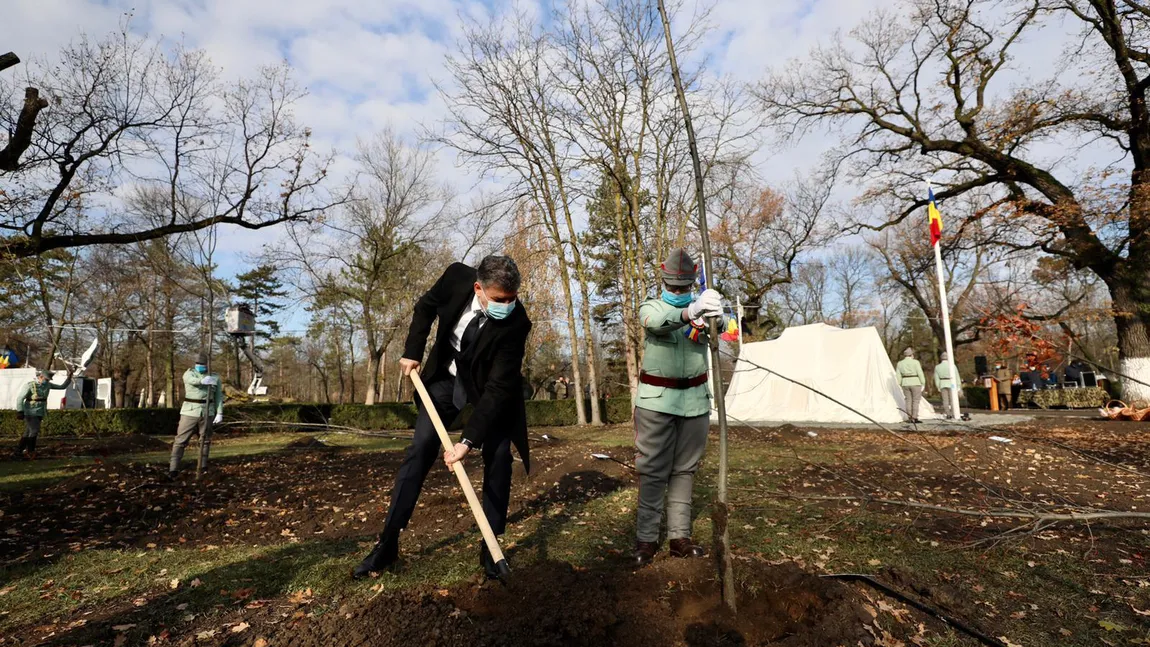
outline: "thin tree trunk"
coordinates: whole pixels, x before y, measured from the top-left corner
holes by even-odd
[[[175,364],[176,339],[175,326],[175,314],[172,302],[171,286],[169,282],[165,295],[165,324],[168,331],[166,334],[168,339],[167,350],[165,354],[165,406],[169,408],[174,406],[176,395]]]
[[[554,246],[560,272],[560,284],[563,290],[568,334],[571,344],[572,366],[572,377],[576,394],[575,402],[578,425],[587,425],[587,418],[581,390],[582,386],[582,376],[579,337],[575,320],[575,309],[571,286],[570,270],[556,216],[554,203],[544,183],[541,187],[543,207],[546,211],[546,226]]]
[[[719,347],[719,327],[716,319],[711,319],[709,328],[710,346],[713,369],[714,398],[720,430],[720,453],[718,471],[718,501],[712,516],[715,528],[716,553],[723,601],[730,613],[736,614],[735,584],[729,544],[729,510],[727,502],[727,427],[724,400],[724,394]],[[694,171],[699,231],[704,251],[704,265],[708,281],[715,281],[712,270],[708,228],[705,207],[704,179],[693,126],[679,69],[676,60],[669,19],[664,0],[657,0],[663,24],[670,66],[684,121]]]
[[[580,288],[581,302],[580,307],[583,324],[583,342],[585,358],[587,364],[591,417],[590,424],[595,425],[603,425],[600,409],[594,338],[592,332],[592,321],[589,284],[586,268],[582,261],[578,243],[578,236],[574,226],[560,169],[556,166],[552,168],[556,176],[557,184],[570,242],[574,267]],[[580,400],[584,397],[582,392],[577,390],[577,396]]]
[[[368,369],[365,404],[370,405],[375,405],[378,399],[379,381],[379,376],[383,357],[385,353],[383,347],[375,347],[369,344]]]
[[[621,275],[620,279],[625,360],[631,403],[637,402],[637,390],[639,369],[636,360],[634,329],[638,323],[633,299],[635,287],[633,281],[631,256],[632,252],[628,237],[623,227],[622,208],[622,197],[618,189],[615,193],[615,222],[617,238],[621,254],[620,263]]]

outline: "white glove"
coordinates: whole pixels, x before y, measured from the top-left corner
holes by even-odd
[[[213,425],[217,425],[223,422],[223,415],[222,411],[217,413],[213,421]]]
[[[702,292],[697,299],[690,304],[687,309],[688,319],[694,320],[703,317],[714,317],[722,315],[722,296],[717,290],[711,289],[707,289]]]
[[[217,384],[218,380],[215,376],[208,375],[201,379],[201,385],[206,385],[211,386]]]

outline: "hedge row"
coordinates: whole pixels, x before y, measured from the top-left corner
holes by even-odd
[[[975,386],[964,386],[963,391],[969,408],[976,409],[990,409],[990,391],[987,387]]]
[[[323,423],[369,430],[413,428],[417,412],[414,404],[390,402],[373,405],[351,404],[249,404],[228,406],[225,410],[228,421],[239,424],[228,429],[244,428],[244,422],[276,422],[288,428],[300,423],[309,424]],[[153,408],[149,409],[75,410],[49,411],[42,425],[41,435],[91,437],[136,434],[170,434],[175,432],[179,416],[179,409]],[[564,426],[576,424],[575,400],[535,400],[526,402],[528,426]],[[608,423],[622,423],[630,420],[630,402],[624,399],[603,400],[603,416]],[[0,436],[14,437],[23,433],[24,425],[11,410],[0,411]],[[262,425],[251,425],[246,428],[253,431],[275,431],[277,427]],[[465,411],[462,420],[466,420],[470,411]]]

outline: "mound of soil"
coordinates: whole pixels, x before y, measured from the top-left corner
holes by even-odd
[[[285,446],[285,449],[291,450],[304,449],[313,450],[317,449],[322,450],[334,450],[338,448],[312,436],[308,435],[295,440]]]
[[[358,609],[311,618],[269,637],[269,644],[308,647],[396,647],[413,645],[538,646],[617,645],[623,647],[682,644],[692,646],[749,645],[809,646],[873,644],[873,636],[865,628],[874,618],[852,588],[807,574],[793,564],[744,566],[738,616],[734,621],[725,620],[711,560],[665,560],[642,572],[576,570],[566,563],[544,562],[515,571],[509,587],[490,582],[481,586],[465,585],[449,590],[384,593]]]

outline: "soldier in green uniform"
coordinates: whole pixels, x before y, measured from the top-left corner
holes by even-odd
[[[206,420],[203,409],[208,406],[208,415],[214,415],[213,424],[219,424],[223,418],[223,394],[218,375],[207,375],[207,358],[205,352],[200,352],[193,367],[188,369],[183,375],[185,398],[181,408],[178,429],[172,448],[169,469],[169,477],[175,479],[186,447],[194,434],[199,434],[202,443],[206,429]]]
[[[908,416],[908,422],[915,423],[920,423],[918,416],[922,392],[926,382],[920,362],[914,358],[913,349],[907,348],[904,352],[904,357],[896,366],[900,386],[903,392]]]
[[[673,249],[662,267],[664,287],[661,297],[647,300],[640,306],[639,317],[646,331],[645,350],[635,406],[636,447],[639,482],[635,567],[649,564],[658,550],[660,525],[665,507],[670,554],[676,557],[702,557],[706,549],[691,542],[691,506],[694,475],[703,456],[709,427],[710,397],[707,368],[708,338],[704,330],[706,317],[721,316],[721,296],[716,290],[705,290],[694,300],[690,291],[698,273],[697,265],[682,248]]]
[[[45,370],[37,370],[35,379],[27,383],[18,394],[16,401],[17,417],[23,419],[25,423],[25,430],[16,450],[15,457],[30,460],[34,459],[37,441],[42,421],[46,414],[48,396],[51,390],[65,389],[71,384],[72,376],[71,370],[63,384],[52,383],[53,372]]]
[[[942,399],[942,404],[945,418],[949,419],[957,417],[955,412],[951,411],[953,403],[951,390],[958,387],[962,381],[956,376],[952,376],[951,371],[951,365],[948,358],[948,353],[942,352],[940,356],[940,363],[934,368],[934,385],[941,395]]]

